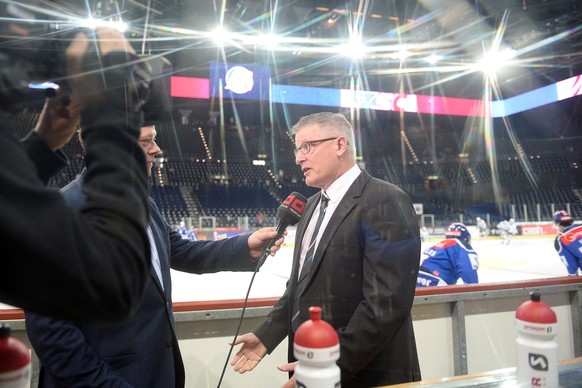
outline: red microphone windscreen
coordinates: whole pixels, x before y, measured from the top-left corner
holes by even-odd
[[[283,202],[278,209],[277,214],[278,218],[285,221],[289,226],[295,225],[299,220],[305,208],[307,200],[302,194],[296,192],[292,192]]]

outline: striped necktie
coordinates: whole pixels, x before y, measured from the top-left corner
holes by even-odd
[[[317,236],[322,222],[324,218],[326,209],[329,201],[329,197],[322,191],[321,197],[320,212],[313,232],[308,250],[305,256],[304,263],[301,270],[301,274],[307,274],[313,261],[317,239]]]
[[[308,250],[305,256],[304,262],[300,272],[299,279],[303,277],[309,272],[314,256],[318,233],[330,198],[322,191],[319,215],[313,232]],[[299,295],[297,289],[293,297],[292,314],[292,320],[291,324],[294,332],[300,324],[299,315],[299,300],[298,302]]]

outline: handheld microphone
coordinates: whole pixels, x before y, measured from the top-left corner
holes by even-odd
[[[221,383],[231,355],[232,351],[240,330],[245,312],[248,299],[253,281],[258,270],[262,265],[268,256],[271,248],[282,235],[287,227],[295,225],[300,219],[306,205],[307,199],[301,194],[296,192],[292,192],[279,207],[277,211],[278,222],[276,228],[277,236],[274,238],[269,240],[266,246],[266,248],[261,258],[258,259],[255,271],[248,288],[239,323],[236,333],[230,347],[218,384],[217,388],[220,388]]]
[[[307,200],[303,195],[297,192],[292,192],[278,208],[277,213],[278,222],[276,228],[277,236],[269,241],[266,246],[266,253],[268,253],[277,240],[281,237],[288,226],[292,226],[298,223],[305,208]]]

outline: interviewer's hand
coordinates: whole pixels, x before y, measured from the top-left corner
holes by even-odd
[[[34,130],[41,139],[54,151],[61,148],[70,141],[76,130],[80,122],[80,113],[78,100],[69,96],[65,93],[58,91],[56,97],[47,98],[44,106],[36,126]]]
[[[234,344],[235,346],[242,343],[243,345],[237,353],[233,357],[230,362],[231,366],[234,366],[234,370],[241,374],[253,370],[267,353],[267,349],[256,335],[252,333],[247,333],[237,338]]]
[[[267,242],[276,237],[277,235],[275,227],[266,227],[268,228],[263,228],[256,231],[249,237],[248,242],[249,249],[251,257],[255,259],[260,259],[265,251]],[[285,230],[282,237],[276,240],[275,244],[271,248],[269,253],[272,257],[279,250],[282,244],[287,233],[287,231]]]

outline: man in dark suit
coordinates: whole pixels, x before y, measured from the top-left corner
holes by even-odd
[[[411,315],[421,248],[420,229],[412,202],[402,190],[391,184],[372,177],[356,165],[355,141],[352,126],[342,115],[325,112],[303,117],[294,127],[296,164],[300,165],[308,186],[320,188],[321,192],[309,198],[302,218],[297,227],[292,271],[285,292],[268,316],[253,332],[240,336],[234,343],[243,345],[230,362],[240,374],[251,370],[288,335],[289,363],[278,368],[284,371],[292,371],[297,363],[293,355],[293,335],[301,323],[309,319],[309,306],[320,306],[323,311],[322,318],[334,327],[339,337],[341,380],[341,387],[371,387],[421,380],[420,371]],[[316,219],[324,202],[328,202],[318,229]],[[296,381],[293,376],[284,387],[293,387]],[[310,237],[317,230],[315,241]]]
[[[200,274],[222,271],[253,271],[257,265],[255,260],[261,257],[265,251],[267,242],[278,234],[274,228],[264,228],[253,233],[216,241],[190,241],[185,239],[164,220],[154,202],[150,200],[150,219],[147,232],[152,249],[152,269],[144,297],[137,311],[130,319],[117,322],[97,323],[67,321],[26,312],[25,320],[28,337],[42,365],[39,380],[39,387],[138,387],[142,388],[185,387],[185,371],[176,336],[172,305],[170,268],[181,271]],[[154,126],[142,127],[138,141],[146,156],[147,168],[151,175],[154,157],[161,151],[155,140],[156,131]],[[70,207],[80,207],[85,201],[85,194],[81,190],[85,170],[78,178],[62,189],[62,193]],[[269,251],[273,256],[284,241],[281,237]]]

